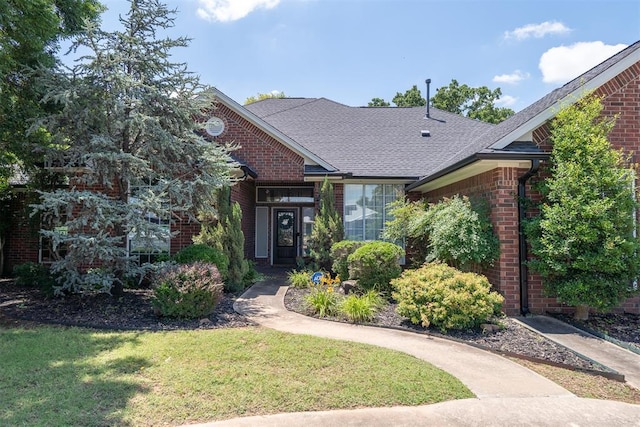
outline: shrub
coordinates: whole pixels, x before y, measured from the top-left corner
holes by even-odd
[[[499,256],[499,242],[492,230],[492,226],[486,210],[478,206],[473,206],[467,197],[454,196],[450,199],[446,199],[436,204],[430,206],[425,217],[426,231],[429,237],[429,253],[427,257],[427,262],[436,261],[445,262],[454,267],[468,271],[473,269],[477,266],[491,266]]]
[[[399,278],[392,280],[392,285],[395,290],[393,296],[398,303],[397,312],[415,324],[421,323],[425,327],[433,326],[441,330],[473,328],[487,321],[492,315],[500,313],[504,298],[499,294],[490,290],[490,285],[486,277],[473,273],[465,273],[441,263],[426,264],[418,269],[405,271]]]
[[[333,272],[334,272],[345,280],[349,279],[348,261],[347,260],[349,256],[357,249],[365,244],[367,242],[359,241],[343,240],[332,245],[331,247],[330,256],[333,261],[332,268]]]
[[[309,243],[310,251],[314,261],[320,269],[327,270],[331,267],[330,249],[333,244],[339,241],[343,240],[344,232],[342,219],[335,207],[335,200],[333,186],[325,176],[320,193],[320,209],[314,220],[311,236]]]
[[[154,295],[152,299],[154,310],[162,316],[180,318],[198,318],[205,317],[211,314],[222,297],[223,291],[222,278],[216,266],[212,264],[201,262],[196,262],[192,264],[183,264],[161,272],[156,277],[154,283]]]
[[[340,310],[345,316],[349,320],[356,323],[368,322],[373,320],[376,313],[385,303],[385,300],[376,292],[371,290],[362,295],[351,294],[344,298],[340,304]]]
[[[27,262],[16,266],[15,266],[13,270],[16,285],[26,287],[38,287],[48,293],[53,293],[53,287],[56,286],[56,282],[49,269],[44,265],[31,262]]]
[[[188,264],[200,261],[215,264],[224,281],[226,280],[228,272],[229,260],[227,256],[223,252],[216,248],[205,244],[192,244],[179,251],[174,257],[175,261],[180,264]]]
[[[306,288],[310,287],[311,283],[311,279],[312,273],[307,270],[294,270],[287,273],[287,279],[289,284],[294,288]]]
[[[373,289],[384,294],[389,294],[391,291],[390,280],[399,276],[402,270],[399,262],[404,252],[402,248],[392,243],[379,241],[374,241],[365,244],[357,249],[347,258],[349,268],[349,277],[358,280],[358,286],[366,290]]]

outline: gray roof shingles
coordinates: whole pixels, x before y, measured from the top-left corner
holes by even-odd
[[[492,125],[433,108],[430,109],[430,118],[425,118],[425,108],[351,107],[323,98],[283,98],[264,100],[245,106],[253,113],[329,163],[335,166],[343,173],[351,173],[357,177],[387,177],[416,178],[424,175],[426,171],[433,170],[454,153],[463,149],[481,133],[486,132]],[[423,129],[431,132],[429,137],[420,136]]]

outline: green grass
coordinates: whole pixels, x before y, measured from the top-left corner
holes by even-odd
[[[77,425],[90,426],[115,425],[170,425],[218,420],[236,417],[284,412],[401,405],[420,405],[455,399],[473,397],[472,393],[456,379],[429,364],[407,355],[371,346],[312,337],[287,334],[261,328],[168,332],[159,333],[105,332],[73,328],[38,327],[33,329],[0,329],[0,425],[25,426]]]

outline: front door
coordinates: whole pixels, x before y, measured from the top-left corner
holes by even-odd
[[[288,208],[290,209],[274,209],[274,237],[273,264],[295,264],[297,253],[298,255],[298,242],[297,209]]]

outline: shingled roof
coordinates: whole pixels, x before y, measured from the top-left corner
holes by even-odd
[[[436,109],[431,107],[429,119],[425,117],[425,108],[351,107],[323,98],[276,98],[263,100],[244,107],[261,119],[337,168],[342,173],[365,178],[379,177],[416,179],[437,168],[454,154],[464,149],[481,134],[495,126]],[[428,131],[430,136],[422,136],[423,131]]]

